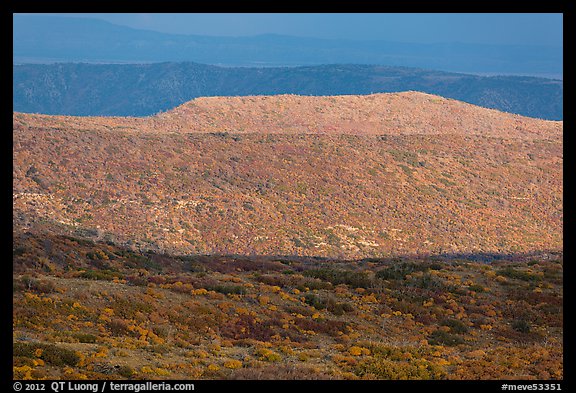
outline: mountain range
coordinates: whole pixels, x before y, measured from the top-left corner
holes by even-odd
[[[563,116],[563,81],[521,76],[480,76],[410,68],[353,64],[263,68],[247,67],[224,67],[193,63],[119,64],[90,64],[66,63],[62,64],[35,64],[13,65],[13,105],[15,111],[34,113],[91,116],[147,116],[173,108],[197,97],[293,94],[320,96],[343,95],[360,95],[414,90],[437,95],[507,112],[551,120],[561,120]]]
[[[459,72],[538,75],[543,76],[554,75],[561,78],[563,51],[561,46],[471,44],[454,42],[433,44],[407,43],[373,40],[362,41],[338,39],[324,39],[276,35],[272,34],[243,37],[225,37],[169,34],[120,26],[102,20],[85,18],[14,14],[13,19],[13,58],[15,63],[46,62],[128,62],[132,63],[153,62],[180,62],[185,61],[232,66],[287,66],[333,64],[372,64],[413,67]]]

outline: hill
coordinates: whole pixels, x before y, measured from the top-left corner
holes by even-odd
[[[192,63],[126,64],[69,64],[38,64],[14,65],[13,70],[13,104],[16,111],[34,113],[92,116],[146,116],[175,107],[197,97],[295,94],[319,96],[368,94],[385,92],[420,91],[521,115],[560,121],[563,116],[563,83],[559,80],[513,76],[477,76],[411,68],[362,65],[328,65],[304,67],[254,68],[246,67],[222,67]]]
[[[522,117],[418,92],[361,96],[309,97],[292,95],[200,98],[163,113],[147,118],[54,116],[13,113],[13,370],[15,379],[470,379],[563,379],[563,123]]]
[[[16,227],[29,227],[38,223],[53,225],[68,233],[78,232],[139,248],[173,252],[331,256],[377,256],[420,253],[488,252],[505,253],[562,248],[562,123],[520,117],[422,93],[407,93],[364,96],[311,97],[293,96],[209,98],[197,99],[168,112],[149,118],[72,117],[14,114],[14,218]]]

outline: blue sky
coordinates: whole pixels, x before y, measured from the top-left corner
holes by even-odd
[[[297,36],[324,38],[363,40],[379,40],[422,43],[451,42],[498,44],[562,45],[563,15],[530,13],[516,14],[481,14],[475,13],[463,14],[419,13],[405,14],[362,13],[326,14],[225,14],[144,14],[57,14],[64,16],[83,16],[106,20],[113,23],[136,28],[171,33],[222,36],[246,36],[270,33]]]

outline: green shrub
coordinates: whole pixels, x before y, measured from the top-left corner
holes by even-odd
[[[226,295],[231,294],[238,294],[242,295],[246,294],[246,288],[240,285],[224,284],[218,284],[220,285],[211,286],[207,288],[207,289],[215,291]]]
[[[523,333],[529,333],[531,328],[530,323],[525,320],[514,320],[511,325],[512,328],[517,331]]]
[[[100,280],[111,281],[121,276],[119,273],[110,271],[111,270],[86,270],[80,274],[80,277],[85,279],[96,280]]]
[[[454,346],[464,343],[464,340],[460,337],[445,331],[441,330],[437,330],[432,332],[428,340],[431,345],[435,345]]]
[[[497,273],[499,275],[514,279],[518,279],[524,281],[540,281],[541,277],[521,270],[517,270],[510,266],[498,270]]]
[[[397,263],[376,272],[376,278],[380,279],[389,280],[405,280],[407,275],[416,272],[420,271],[427,272],[431,266],[422,263],[406,262],[400,262],[402,263]]]
[[[118,368],[118,374],[123,377],[128,378],[129,378],[135,374],[135,371],[131,367],[127,365],[123,365]]]
[[[485,288],[482,285],[474,284],[468,287],[469,290],[479,293],[485,292]]]
[[[304,276],[311,277],[330,282],[334,285],[345,284],[355,288],[368,288],[372,286],[373,282],[370,276],[367,272],[360,272],[349,270],[344,270],[321,268],[323,269],[311,269],[304,272]]]
[[[35,352],[39,349],[42,351],[39,357],[46,362],[56,366],[76,366],[80,361],[80,357],[76,352],[53,344],[29,343],[16,342],[13,346],[13,356],[18,356],[32,358],[37,357]]]
[[[440,323],[442,326],[446,326],[450,328],[450,333],[460,334],[467,333],[468,331],[468,327],[466,324],[459,320],[453,319],[445,319]]]
[[[73,332],[72,337],[76,338],[80,343],[95,343],[97,339],[97,336],[93,335],[94,334],[82,333],[74,333]]]
[[[306,294],[305,297],[304,302],[309,305],[317,309],[317,310],[321,310],[326,308],[326,300],[319,297],[313,294]]]
[[[354,368],[354,372],[359,376],[363,376],[367,374],[373,375],[382,380],[426,380],[441,379],[445,378],[445,373],[440,367],[425,360],[411,361],[413,362],[403,361],[394,361],[377,356],[362,361]]]

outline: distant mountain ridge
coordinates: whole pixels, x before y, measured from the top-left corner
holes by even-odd
[[[319,96],[334,95],[357,95],[409,91],[421,91],[511,113],[550,120],[561,120],[563,116],[563,82],[559,80],[513,76],[481,76],[424,70],[415,68],[344,64],[295,67],[258,68],[254,67],[224,67],[187,62],[181,63],[127,64],[85,64],[79,63],[14,65],[13,70],[13,103],[15,111],[33,113],[92,116],[145,116],[171,109],[197,97],[294,94]]]
[[[98,19],[16,14],[13,18],[13,59],[17,63],[48,62],[174,62],[191,61],[200,63],[239,66],[290,66],[352,63],[415,67],[457,72],[544,75],[562,75],[563,46],[465,44],[456,42],[431,44],[393,42],[377,40],[363,41],[285,36],[270,34],[247,37],[223,37],[169,34],[120,26]]]

